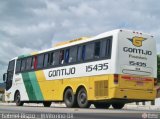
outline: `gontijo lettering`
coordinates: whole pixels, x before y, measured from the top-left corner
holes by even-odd
[[[68,69],[63,69],[53,70],[49,71],[48,76],[51,77],[62,76],[75,74],[76,70],[76,68],[74,67],[72,67]]]
[[[134,53],[145,55],[152,55],[152,51],[151,51],[140,49],[135,48],[123,47],[123,51],[125,52]]]

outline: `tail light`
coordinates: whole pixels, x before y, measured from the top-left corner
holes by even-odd
[[[155,87],[158,83],[157,78],[155,78],[154,81],[154,82]]]
[[[114,74],[114,84],[118,84],[118,74]]]

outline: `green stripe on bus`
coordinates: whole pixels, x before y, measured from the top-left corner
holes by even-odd
[[[22,73],[22,76],[26,90],[29,98],[29,100],[34,101],[36,100],[36,98],[33,86],[32,84],[28,73]]]
[[[25,54],[27,55],[22,55],[18,56],[18,60],[20,58],[28,57],[26,56],[32,56],[29,54]]]
[[[37,100],[41,101],[44,100],[40,87],[38,83],[38,82],[35,72],[29,72],[29,77],[31,81],[33,87]]]

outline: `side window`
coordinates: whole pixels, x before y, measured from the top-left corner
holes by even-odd
[[[83,62],[85,60],[86,50],[86,46],[84,44],[82,47],[82,57],[81,55]]]
[[[32,59],[34,58],[30,57],[26,59],[26,70],[30,70],[32,65]]]
[[[100,58],[100,42],[98,41],[99,42],[95,42],[94,57],[96,58]]]
[[[71,63],[76,62],[77,56],[77,47],[75,46],[70,48],[69,63]]]
[[[59,60],[60,56],[59,58],[59,51],[54,51],[56,52],[52,52],[50,58],[51,58],[50,63],[50,65],[55,66],[53,65],[58,65],[59,63],[60,58]]]
[[[16,65],[16,73],[20,72],[21,66],[21,60],[17,60]]]
[[[107,57],[105,58],[109,59],[111,58],[112,44],[112,38],[108,38],[106,39],[101,41],[101,57]]]
[[[43,68],[44,55],[45,54],[41,54],[37,56],[37,69],[42,68]]]
[[[86,54],[85,49],[86,51],[86,46],[84,45],[82,46],[78,46],[78,50],[77,61],[84,61],[85,57],[85,52]]]
[[[82,46],[78,46],[77,59],[79,61],[83,60],[82,59]]]
[[[112,45],[112,39],[108,39],[107,41],[106,39],[106,56],[109,60],[111,57]]]
[[[66,49],[65,52],[65,58],[64,56],[65,60],[65,63],[68,63],[69,61],[70,49]]]
[[[13,60],[9,62],[7,73],[7,77],[5,89],[8,90],[12,87],[12,81],[14,73],[15,61],[16,60]]]
[[[53,61],[54,57],[54,53],[53,51],[50,55],[50,65],[54,65],[54,59]]]
[[[49,63],[49,54],[48,53],[44,55],[44,67],[47,67]]]
[[[9,62],[8,71],[14,71],[15,60],[13,60]]]
[[[64,50],[60,50],[59,58],[59,62],[60,64],[64,64]],[[57,54],[57,56],[58,56],[58,55]]]
[[[37,56],[33,56],[32,58],[31,69],[36,69],[37,67]]]
[[[89,43],[86,45],[85,56],[85,60],[88,60],[93,59],[94,55],[94,43]]]
[[[106,47],[106,40],[102,40],[101,43],[101,56],[102,58],[105,57],[106,49],[105,51]]]
[[[21,70],[21,71],[25,71],[26,65],[26,59],[22,59]]]

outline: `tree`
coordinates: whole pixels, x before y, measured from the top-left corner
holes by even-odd
[[[157,73],[158,85],[160,85],[160,55],[157,55]]]

